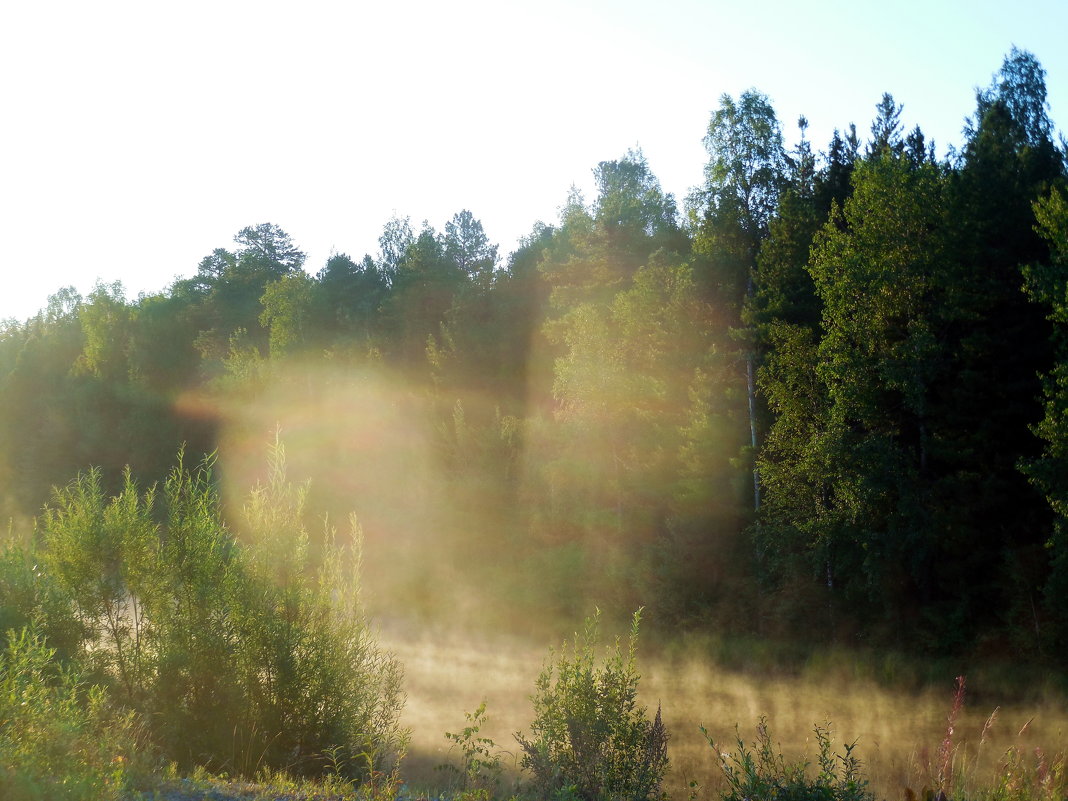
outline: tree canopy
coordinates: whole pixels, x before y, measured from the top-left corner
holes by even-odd
[[[0,513],[18,519],[36,516],[52,491],[91,464],[102,492],[120,492],[131,471],[145,482],[165,481],[177,447],[198,458],[228,447],[235,418],[251,409],[299,408],[301,432],[329,429],[326,461],[347,504],[367,504],[367,540],[413,570],[402,594],[432,603],[435,570],[514,603],[572,611],[592,601],[624,609],[642,605],[676,623],[772,635],[834,638],[958,655],[982,648],[1068,663],[1068,156],[1054,138],[1043,68],[1032,54],[1013,48],[977,100],[960,147],[941,160],[921,129],[903,130],[901,102],[888,93],[873,99],[871,127],[843,124],[819,151],[802,116],[797,144],[788,145],[770,99],[755,89],[720,97],[703,136],[707,163],[681,210],[637,148],[594,165],[592,201],[573,191],[552,224],[538,223],[515,251],[504,255],[473,210],[459,209],[441,228],[395,215],[384,224],[375,254],[335,254],[314,266],[281,226],[250,224],[162,292],[130,299],[120,284],[101,283],[85,297],[61,288],[36,317],[0,327]],[[488,559],[501,567],[496,578],[478,573]],[[334,513],[326,493],[307,501]]]

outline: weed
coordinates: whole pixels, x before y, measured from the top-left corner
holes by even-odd
[[[957,677],[953,703],[947,721],[947,728],[939,749],[938,787],[939,793],[944,795],[947,788],[951,785],[953,777],[953,739],[956,723],[964,704],[965,686],[965,677],[962,675]]]
[[[995,709],[984,723],[974,755],[970,755],[964,745],[954,745],[956,723],[964,705],[965,678],[961,675],[957,680],[951,710],[947,718],[947,727],[939,748],[937,770],[933,772],[930,765],[926,764],[926,778],[920,777],[925,786],[919,796],[908,786],[905,790],[906,801],[916,801],[917,797],[929,801],[952,799],[971,799],[985,801],[1060,801],[1068,797],[1068,772],[1064,750],[1050,755],[1040,748],[1027,748],[1021,743],[1032,721],[1026,722],[1017,734],[1015,743],[1008,748],[998,762],[990,780],[980,775],[982,750],[998,718],[999,708]]]
[[[361,776],[363,780],[361,787],[361,797],[371,801],[396,801],[404,784],[399,770],[407,751],[409,736],[407,730],[394,729],[388,738],[377,736],[367,736],[361,751],[355,755],[355,761],[362,767]]]
[[[439,765],[437,769],[453,775],[455,787],[461,794],[467,794],[471,791],[484,790],[490,792],[499,788],[504,768],[502,764],[502,753],[491,738],[479,735],[487,720],[485,700],[473,713],[464,713],[468,724],[458,733],[446,732],[444,737],[452,743],[450,750],[459,749],[460,755],[460,766],[450,763]]]
[[[766,719],[762,717],[757,727],[757,739],[750,750],[738,734],[736,753],[720,751],[704,727],[700,729],[718,757],[727,785],[724,801],[852,801],[872,801],[873,797],[861,772],[861,762],[854,753],[856,743],[845,745],[842,754],[834,754],[828,729],[816,725],[815,734],[819,746],[818,771],[814,779],[809,777],[810,762],[803,760],[789,763],[772,743]]]

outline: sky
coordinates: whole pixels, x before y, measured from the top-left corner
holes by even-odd
[[[818,149],[853,121],[865,137],[883,91],[903,105],[906,128],[919,124],[940,153],[958,144],[978,87],[986,87],[1013,45],[1033,52],[1046,69],[1051,117],[1059,130],[1068,130],[1068,0],[908,0],[876,3],[865,0],[734,0],[512,0],[300,0],[188,0],[178,3],[114,0],[0,0],[0,319],[30,317],[65,285],[87,294],[98,281],[122,281],[128,297],[163,291],[218,246],[230,248],[239,229],[267,221],[279,225],[308,255],[305,269],[315,274],[333,252],[375,255],[383,226],[394,214],[441,229],[455,213],[468,208],[506,255],[537,221],[553,224],[573,184],[592,198],[592,168],[640,146],[663,187],[681,200],[700,180],[707,157],[701,139],[721,96],[755,88],[769,97],[792,145],[799,114],[809,118],[809,137]]]

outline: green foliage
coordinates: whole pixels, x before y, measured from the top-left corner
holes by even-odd
[[[142,497],[128,470],[119,494],[107,500],[98,469],[92,469],[55,494],[54,505],[45,509],[40,522],[44,564],[73,604],[73,608],[86,633],[85,657],[99,676],[107,676],[118,684],[125,699],[135,701],[144,695],[149,671],[145,649],[148,622],[144,602],[152,594],[146,583],[158,535],[152,518],[155,495],[151,490]]]
[[[76,669],[62,667],[39,633],[25,628],[19,631],[9,630],[5,647],[0,652],[0,796],[7,801],[117,801],[131,780],[130,759],[145,748],[132,715],[114,713],[101,687],[86,687]]]
[[[618,640],[600,665],[597,660],[600,614],[587,618],[582,634],[577,634],[569,647],[566,641],[559,653],[552,652],[537,680],[533,701],[535,716],[529,737],[516,733],[516,738],[523,751],[521,766],[532,774],[531,789],[538,798],[568,797],[591,801],[657,799],[667,765],[667,733],[662,723],[659,710],[651,722],[645,708],[637,703],[636,651],[641,609],[633,617],[627,651],[623,654]]]
[[[217,554],[201,569],[171,547],[164,484],[179,442],[194,460],[213,449],[236,410],[285,386],[294,402],[330,399],[354,366],[373,365],[401,380],[402,414],[429,409],[433,420],[405,419],[410,430],[444,431],[434,467],[448,477],[445,494],[412,492],[413,519],[429,520],[453,567],[474,582],[476,556],[515,566],[494,576],[499,587],[536,586],[528,602],[581,609],[592,597],[628,608],[654,601],[658,612],[704,625],[741,619],[750,632],[790,632],[818,611],[842,622],[819,629],[841,636],[949,651],[1024,645],[1063,664],[1068,650],[1068,544],[1063,457],[1068,378],[1063,352],[1064,152],[1054,143],[1043,70],[1033,55],[1013,48],[977,104],[960,151],[938,164],[919,129],[903,133],[900,103],[884,95],[865,148],[852,125],[816,154],[804,137],[789,155],[771,102],[756,89],[721,98],[705,132],[708,163],[684,225],[640,150],[596,164],[592,203],[573,191],[554,227],[538,223],[517,251],[503,261],[476,216],[463,209],[438,231],[397,216],[385,225],[376,256],[332,255],[314,278],[293,239],[270,222],[245,228],[162,293],[127,300],[119,284],[101,283],[85,299],[65,288],[32,320],[0,323],[0,517],[30,518],[84,464],[100,468],[67,492],[86,510],[82,521],[55,519],[56,559],[35,584],[13,558],[0,569],[0,614],[18,626],[37,613],[52,646],[68,659],[85,624],[109,647],[85,652],[94,672],[140,704],[151,697],[187,720],[164,738],[200,753],[217,753],[224,738],[254,767],[261,737],[240,741],[197,723],[215,704],[238,705],[252,678],[226,667],[246,636],[229,611],[243,608],[249,566],[219,521],[189,522]],[[413,548],[414,575],[431,575],[444,565],[432,549]],[[742,596],[772,599],[755,615],[732,614]],[[122,466],[161,494],[136,500]],[[166,606],[174,592],[205,601],[200,621],[191,602]],[[50,600],[69,592],[73,629]],[[159,578],[176,559],[190,571],[181,581]],[[64,562],[60,540],[86,557]],[[318,567],[304,556],[300,573],[308,582]],[[211,635],[191,633],[206,620],[218,623]],[[284,720],[280,701],[261,708]],[[392,526],[371,512],[368,526]],[[248,614],[249,627],[271,617]]]
[[[908,572],[891,580],[913,580],[928,595],[930,538],[926,494],[930,489],[932,387],[944,359],[939,347],[942,265],[939,235],[942,181],[935,168],[914,169],[904,157],[885,151],[854,171],[854,190],[841,215],[834,214],[817,239],[810,268],[823,304],[824,337],[819,345],[817,373],[827,392],[826,416],[821,420],[823,459],[829,470],[828,521],[811,546],[822,561],[845,582],[862,580],[855,597],[869,595],[871,586],[884,587],[894,566],[908,564]]]
[[[229,337],[227,350],[221,354],[220,360],[224,373],[215,380],[215,386],[220,389],[231,389],[244,393],[251,394],[263,386],[269,373],[270,365],[264,358],[259,348],[253,341],[247,329],[242,327],[234,330]]]
[[[819,749],[816,777],[809,776],[810,762],[803,760],[789,763],[773,744],[766,720],[762,717],[757,727],[757,741],[749,748],[738,734],[736,752],[721,751],[702,726],[701,730],[719,760],[728,787],[722,801],[874,801],[862,775],[860,761],[854,754],[855,743],[844,746],[843,753],[835,755],[827,728],[815,726],[815,734]]]
[[[441,325],[459,292],[468,279],[459,266],[446,252],[447,243],[427,223],[418,236],[406,245],[390,274],[391,292],[381,306],[382,323],[389,343],[389,351],[407,368],[425,364],[425,348],[428,337],[439,333]]]
[[[78,314],[86,344],[76,366],[78,370],[105,380],[120,381],[126,379],[131,321],[131,307],[127,305],[121,282],[108,285],[99,283],[83,304],[79,305]]]
[[[458,269],[482,290],[489,289],[498,258],[496,245],[491,245],[480,221],[476,219],[470,211],[465,209],[454,215],[452,219],[445,224],[444,245],[445,253],[454,263]]]
[[[1054,514],[1053,530],[1046,544],[1051,568],[1045,589],[1046,605],[1051,623],[1051,643],[1062,652],[1068,652],[1068,469],[1068,325],[1068,197],[1063,191],[1056,190],[1034,203],[1038,223],[1037,229],[1050,244],[1051,256],[1048,264],[1029,265],[1024,269],[1025,289],[1033,300],[1046,306],[1048,310],[1047,318],[1053,326],[1052,338],[1056,347],[1057,362],[1044,379],[1044,418],[1032,429],[1044,442],[1044,454],[1023,463],[1023,470],[1042,491]]]
[[[451,742],[450,751],[458,748],[460,764],[447,763],[440,765],[439,769],[453,775],[455,789],[462,793],[476,792],[483,790],[489,793],[499,788],[504,767],[502,763],[502,755],[493,739],[479,735],[487,720],[485,700],[473,713],[464,713],[468,724],[458,733],[446,732],[444,737]]]
[[[556,311],[566,314],[568,310],[586,303],[604,306],[622,289],[626,289],[635,272],[660,248],[674,253],[686,250],[688,245],[679,235],[674,199],[664,192],[641,151],[629,151],[623,159],[600,162],[593,173],[600,194],[590,208],[573,194],[563,211],[560,228],[548,243],[538,268],[551,288],[551,304]],[[550,339],[556,336],[551,320],[547,328]]]
[[[378,647],[360,597],[359,581],[361,533],[353,518],[348,543],[340,544],[329,530],[316,566],[309,557],[308,535],[303,523],[307,486],[294,486],[287,481],[283,448],[277,442],[271,451],[267,481],[254,489],[245,508],[247,589],[254,593],[239,608],[237,626],[241,639],[238,658],[251,719],[247,732],[268,764],[286,767],[305,774],[320,771],[324,752],[338,744],[346,748],[352,769],[367,779],[390,772],[406,747],[407,734],[396,724],[405,699],[401,689],[402,670],[393,656]]]
[[[263,310],[259,317],[260,324],[269,329],[269,344],[271,357],[276,358],[299,352],[306,344],[309,338],[309,330],[314,322],[312,318],[315,281],[303,271],[285,274],[278,280],[268,284],[260,300]]]
[[[171,758],[185,766],[212,759],[224,761],[239,773],[249,768],[244,753],[236,753],[243,730],[236,722],[242,720],[247,698],[235,665],[242,641],[235,617],[248,586],[235,540],[222,521],[220,505],[209,461],[190,471],[181,458],[163,486],[164,521],[143,578],[149,644],[151,685],[144,706],[156,722],[156,732]]]
[[[719,108],[713,113],[704,141],[710,157],[705,169],[706,185],[698,197],[707,205],[706,216],[732,220],[751,249],[745,260],[750,261],[756,256],[755,245],[764,233],[775,210],[786,167],[781,128],[768,97],[754,90],[746,90],[736,102],[728,93],[721,96]]]
[[[359,530],[354,521],[350,542],[338,545],[331,531],[316,563],[309,558],[303,506],[306,489],[288,484],[282,447],[272,449],[269,481],[253,491],[244,511],[246,542],[239,543],[224,524],[209,462],[192,472],[180,461],[164,485],[159,513],[155,488],[141,494],[128,473],[120,494],[107,499],[96,470],[87,472],[56,494],[55,504],[42,516],[43,564],[70,603],[84,632],[81,655],[118,704],[143,712],[167,757],[184,766],[214,765],[248,776],[265,767],[306,774],[322,773],[327,752],[343,752],[351,777],[363,780],[393,771],[405,747],[406,735],[396,724],[403,702],[400,667],[392,655],[379,649],[359,596]],[[16,575],[10,566],[1,576]]]
[[[52,575],[42,568],[40,549],[32,542],[25,543],[10,533],[6,541],[0,540],[0,632],[19,631],[32,625],[37,633],[56,651],[57,659],[64,663],[69,662],[80,650],[85,632],[67,596]]]

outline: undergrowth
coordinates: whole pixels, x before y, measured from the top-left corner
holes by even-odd
[[[633,615],[628,641],[601,648],[599,611],[570,642],[551,652],[533,686],[533,719],[526,733],[517,733],[519,781],[505,783],[507,753],[485,734],[486,703],[466,715],[466,726],[445,734],[451,754],[436,792],[412,793],[400,771],[409,736],[397,723],[404,700],[399,662],[379,646],[359,594],[360,536],[355,522],[348,542],[338,542],[330,531],[313,559],[305,526],[306,486],[288,483],[282,446],[275,444],[266,481],[249,495],[237,534],[224,522],[210,463],[188,471],[181,461],[161,488],[138,489],[128,472],[119,494],[106,498],[96,471],[89,471],[55,494],[33,537],[6,542],[0,552],[0,715],[0,800],[7,801],[120,801],[176,791],[207,798],[225,785],[240,797],[489,801],[509,797],[525,801],[662,801],[669,739],[661,717],[638,702],[637,648],[641,609]],[[998,722],[998,709],[988,717],[974,749],[958,735],[966,684],[961,676],[935,756],[916,762],[903,793],[906,801],[1059,801],[1068,800],[1068,768],[1065,751],[1046,752],[1025,744],[1023,729],[990,769],[988,734]],[[723,750],[702,730],[725,782],[721,801],[873,801],[854,742],[834,750],[829,725],[815,727],[817,754],[788,760],[773,742],[766,719],[761,718],[751,745],[738,735],[732,749]],[[690,801],[702,793],[694,781]]]
[[[755,744],[748,748],[739,734],[736,739],[736,752],[721,751],[705,729],[701,729],[720,764],[728,788],[722,797],[725,801],[872,801],[873,796],[861,771],[861,762],[854,752],[856,743],[845,745],[841,753],[834,753],[828,728],[815,726],[815,734],[819,749],[814,777],[810,772],[811,763],[804,759],[789,762],[773,744],[766,719],[761,717],[757,727]]]
[[[978,743],[973,750],[958,738],[958,721],[964,707],[966,683],[965,676],[958,676],[952,704],[946,722],[945,734],[937,750],[937,760],[924,760],[916,770],[916,784],[921,788],[918,793],[910,786],[905,789],[905,801],[940,799],[976,801],[1062,801],[1068,798],[1068,755],[1064,749],[1050,753],[1040,748],[1024,746],[1023,740],[1030,725],[1030,720],[1017,732],[1015,742],[1001,754],[991,772],[984,772],[981,756],[993,729],[998,724],[999,708],[995,708],[987,718],[980,733]]]
[[[40,634],[28,627],[18,632],[8,630],[6,647],[0,651],[0,798],[9,801],[114,801],[131,785],[139,771],[147,771],[146,756],[149,751],[133,714],[115,711],[101,687],[85,685],[77,668],[60,665]]]
[[[587,801],[644,800],[659,798],[661,784],[668,765],[667,734],[658,709],[653,720],[637,701],[639,677],[635,664],[641,609],[633,615],[627,650],[622,652],[618,639],[599,665],[597,658],[600,613],[586,620],[583,632],[550,656],[537,680],[532,700],[535,713],[529,735],[515,734],[523,753],[521,765],[530,775],[528,790],[536,797]]]

